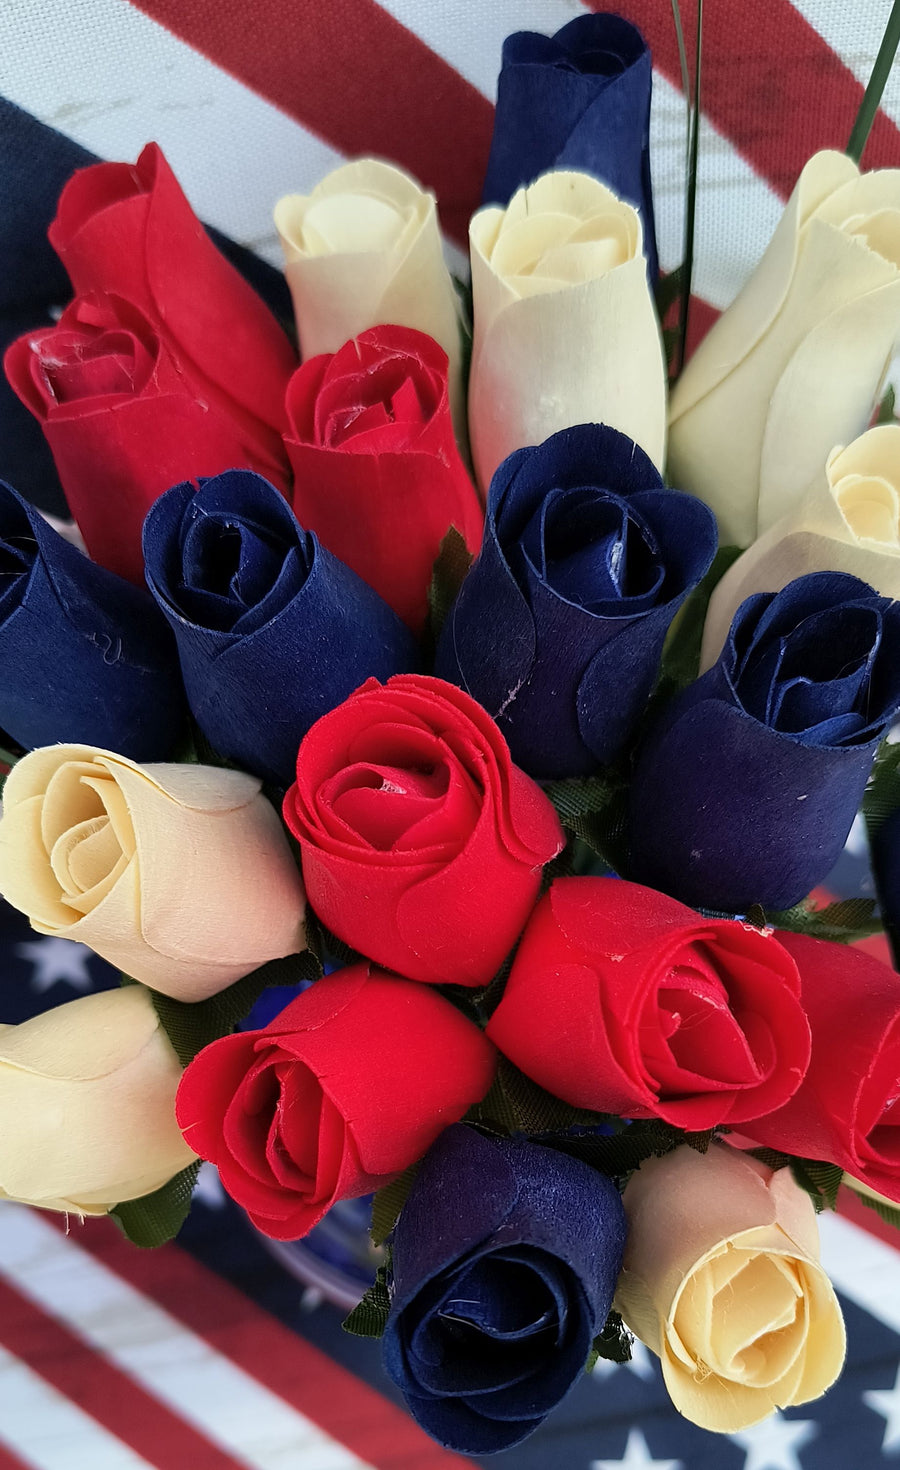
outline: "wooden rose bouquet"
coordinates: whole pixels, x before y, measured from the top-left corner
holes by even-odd
[[[0,1030],[0,1194],[79,1217],[111,1212],[138,1245],[161,1242],[179,1229],[202,1158],[262,1232],[284,1241],[304,1236],[336,1201],[369,1194],[386,1262],[347,1327],[383,1340],[384,1361],[415,1417],[445,1447],[480,1455],[512,1447],[543,1420],[597,1355],[624,1360],[634,1333],[658,1355],[675,1406],[700,1426],[730,1433],[827,1390],[845,1356],[841,1311],[819,1260],[816,1210],[833,1204],[842,1179],[900,1222],[900,978],[852,941],[881,928],[872,904],[816,901],[860,809],[866,814],[885,927],[900,920],[900,748],[887,742],[900,699],[900,427],[879,396],[900,327],[900,171],[861,173],[852,156],[825,152],[809,160],[755,274],[682,368],[691,268],[658,280],[648,144],[651,60],[637,31],[615,15],[585,14],[553,37],[519,33],[506,41],[484,207],[471,220],[471,295],[447,274],[433,197],[388,162],[362,158],[275,207],[296,323],[285,325],[208,237],[155,144],[134,165],[97,163],[68,179],[49,236],[74,292],[63,313],[15,340],[4,357],[8,381],[43,429],[88,555],[59,535],[11,486],[0,486],[0,720],[9,748],[0,837],[0,891],[41,933],[80,940],[122,970],[123,986]],[[245,1019],[265,990],[274,1019],[260,1029]]]

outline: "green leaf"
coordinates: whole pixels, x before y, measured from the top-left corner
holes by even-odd
[[[110,1213],[128,1239],[134,1244],[143,1248],[157,1247],[176,1237],[189,1212],[192,1193],[200,1167],[198,1159],[152,1194],[117,1205]]]
[[[462,534],[452,524],[443,539],[433,569],[428,594],[431,636],[436,644],[445,620],[474,558],[468,549]]]
[[[625,841],[627,825],[628,783],[623,773],[616,770],[610,770],[585,778],[573,778],[543,783],[543,789],[555,807],[563,826],[601,858],[606,865],[615,872],[622,873],[626,862]],[[572,862],[570,854],[565,861]]]
[[[309,949],[298,954],[269,962],[205,1001],[189,1003],[179,1001],[155,991],[149,990],[160,1021],[182,1065],[186,1066],[206,1045],[232,1032],[238,1023],[245,1019],[264,990],[271,986],[290,986],[320,978],[322,971],[320,963]],[[123,983],[137,983],[127,976],[122,976]]]
[[[895,391],[892,385],[888,385],[879,405],[876,418],[876,423],[878,426],[895,422],[895,408],[896,398]]]
[[[866,1207],[871,1209],[886,1223],[900,1230],[900,1207],[893,1205],[882,1199],[876,1199],[862,1192],[853,1191],[857,1200]]]
[[[900,743],[891,743],[886,740],[879,747],[863,799],[862,808],[870,841],[884,823],[900,806]]]
[[[772,911],[765,915],[766,924],[775,928],[837,943],[852,944],[882,931],[882,923],[876,912],[877,905],[874,899],[858,898],[837,901],[818,909],[808,899],[785,911]],[[755,914],[763,911],[754,905],[753,916],[747,915],[751,922],[756,923]]]
[[[421,1162],[417,1161],[395,1180],[375,1193],[372,1200],[372,1217],[370,1231],[370,1236],[375,1247],[384,1245],[394,1228],[414,1182]]]
[[[658,317],[661,323],[669,311],[680,298],[683,275],[683,267],[679,266],[665,275],[660,274],[655,293],[655,303]],[[677,341],[677,329],[674,335]]]
[[[685,601],[669,628],[663,652],[659,682],[668,698],[698,678],[703,631],[710,601],[716,587],[730,567],[742,553],[739,547],[725,546],[718,549],[708,572]]]
[[[564,1130],[576,1125],[589,1125],[605,1121],[602,1115],[575,1108],[547,1092],[522,1073],[501,1054],[493,1084],[484,1099],[469,1110],[465,1120],[478,1124],[488,1130],[505,1134],[541,1134]]]
[[[774,1149],[761,1147],[749,1150],[750,1155],[774,1170],[789,1167],[795,1181],[810,1197],[817,1212],[827,1209],[835,1211],[838,1193],[843,1177],[843,1170],[837,1165],[824,1161],[803,1158],[783,1153]]]
[[[380,1338],[383,1334],[390,1310],[390,1296],[387,1283],[388,1277],[388,1263],[378,1267],[373,1285],[368,1288],[361,1300],[342,1323],[343,1330],[353,1335],[370,1338]]]
[[[586,1371],[591,1372],[600,1358],[618,1364],[628,1363],[632,1358],[633,1336],[626,1327],[619,1313],[611,1309],[601,1332],[595,1337],[586,1365]]]

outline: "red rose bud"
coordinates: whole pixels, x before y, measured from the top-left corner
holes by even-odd
[[[491,1040],[527,1075],[571,1105],[636,1118],[658,1118],[692,1131],[755,1119],[788,1099],[799,1087],[810,1058],[810,1032],[801,1004],[797,966],[775,937],[733,920],[710,921],[661,893],[621,880],[583,877],[557,880],[538,906],[521,941],[502,1000],[487,1028]]]
[[[136,164],[101,163],[76,172],[63,190],[48,238],[67,269],[77,294],[99,291],[124,297],[148,316],[193,381],[203,381],[209,394],[236,415],[255,421],[257,435],[279,436],[284,428],[283,393],[297,361],[290,342],[265,304],[213,244],[187,200],[158,145],[146,145]],[[257,460],[225,467],[251,467],[271,477],[270,469]],[[267,458],[281,464],[280,444],[267,445]],[[191,471],[183,469],[170,483],[185,479]]]
[[[422,628],[427,612],[427,597],[434,561],[451,523],[461,533],[473,555],[480,548],[483,525],[482,507],[456,448],[449,404],[446,354],[432,338],[410,328],[379,325],[345,344],[336,354],[314,357],[296,371],[287,390],[287,411],[290,425],[285,441],[295,477],[293,507],[301,525],[317,533],[324,545],[374,588],[416,632]]]
[[[68,500],[92,559],[135,583],[143,583],[142,524],[150,505],[172,484],[201,475],[214,475],[236,465],[252,465],[272,476],[271,445],[260,439],[250,421],[212,398],[187,365],[176,360],[149,320],[132,304],[115,296],[91,295],[72,301],[57,324],[25,335],[10,345],[3,364],[13,389],[42,425]]]
[[[542,868],[563,846],[563,834],[553,806],[537,785],[511,762],[506,743],[493,721],[469,695],[442,681],[424,676],[396,675],[383,686],[373,679],[312,727],[299,748],[296,782],[285,796],[284,819],[301,844],[304,878],[309,901],[326,926],[343,941],[376,961],[414,980],[477,986],[488,983],[515,942],[538,896]]]
[[[306,1235],[336,1200],[360,1196],[384,1185],[423,1155],[440,1133],[486,1094],[493,1076],[496,1055],[480,1030],[439,993],[372,969],[362,962],[319,981],[290,1004],[263,1030],[235,1034],[211,1043],[188,1067],[179,1086],[176,1105],[177,1120],[191,1149],[217,1165],[224,1187],[263,1232],[281,1240]]]
[[[808,1072],[799,1090],[781,1109],[753,1122],[748,1131],[758,1143],[792,1154],[835,1163],[882,1194],[900,1202],[900,1111],[897,1107],[900,1077],[900,979],[894,970],[857,948],[779,931],[778,938],[799,969],[802,999],[812,1030],[812,1053]]]

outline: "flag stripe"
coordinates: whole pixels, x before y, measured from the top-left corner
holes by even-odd
[[[78,1336],[0,1280],[0,1344],[111,1432],[159,1470],[190,1464],[193,1470],[240,1470],[240,1463],[219,1449],[138,1386],[108,1360],[100,1366],[96,1353]]]
[[[759,7],[744,0],[722,0],[704,10],[702,107],[705,114],[782,197],[787,197],[809,155],[822,148],[845,149],[863,93],[861,83],[789,0],[767,0],[764,25],[760,24]],[[625,0],[618,8],[641,28],[651,48],[655,63],[674,83],[680,85],[680,69],[670,7],[655,0]],[[878,113],[864,160],[868,169],[895,163],[900,155],[900,131],[884,113]],[[591,10],[607,9],[607,0],[582,0]],[[693,15],[685,14],[686,30],[692,31]],[[777,33],[777,50],[771,43]]]
[[[358,1457],[265,1385],[263,1378],[244,1373],[236,1363],[221,1355],[202,1337],[186,1329],[176,1315],[167,1313],[35,1212],[6,1203],[0,1209],[0,1271],[24,1295],[50,1313],[211,1440],[253,1470],[281,1470],[305,1456],[320,1470],[366,1470],[370,1462]],[[261,1358],[258,1371],[269,1380],[269,1363]],[[141,1254],[122,1239],[123,1248],[137,1260]],[[237,1331],[245,1331],[246,1303]],[[153,1255],[150,1270],[155,1275],[158,1258]],[[193,1284],[186,1280],[181,1289],[190,1293]]]
[[[395,1405],[254,1304],[245,1295],[174,1244],[151,1252],[135,1250],[109,1222],[89,1221],[79,1235],[79,1248],[147,1297],[270,1390],[382,1470],[470,1470],[469,1462],[439,1448]],[[63,1225],[50,1215],[40,1226],[60,1231]]]
[[[900,1333],[900,1278],[897,1249],[839,1215],[827,1213],[818,1217],[822,1249],[822,1263],[836,1289],[896,1333]]]
[[[4,1348],[0,1347],[0,1439],[11,1450],[13,1467],[22,1462],[32,1470],[71,1470],[74,1465],[89,1466],[91,1470],[154,1470],[151,1465],[106,1431],[87,1414]]]
[[[255,0],[251,28],[243,5],[220,0],[133,0],[137,7],[346,154],[367,153],[394,158],[437,194],[444,226],[456,240],[466,241],[469,216],[477,205],[491,137],[493,109],[485,97],[446,62],[372,0],[332,0],[317,9],[313,25],[306,5],[284,5],[282,0]]]

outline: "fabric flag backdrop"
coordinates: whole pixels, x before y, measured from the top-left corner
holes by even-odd
[[[20,249],[31,199],[46,194],[73,143],[101,157],[134,159],[148,138],[160,142],[201,218],[274,264],[280,263],[270,210],[279,194],[306,190],[347,156],[366,151],[397,161],[438,192],[452,264],[462,266],[467,217],[477,204],[487,153],[501,42],[515,28],[553,31],[583,9],[580,0],[166,0],[4,0],[0,12],[0,96],[60,133],[59,150],[19,112],[0,108],[0,310],[14,312],[9,285],[28,274]],[[341,1334],[338,1313],[282,1273],[207,1171],[195,1212],[178,1243],[154,1254],[131,1249],[106,1221],[65,1232],[61,1219],[0,1205],[0,1469],[107,1470],[256,1467],[260,1470],[459,1470],[467,1462],[434,1447],[397,1408],[372,1346]],[[694,334],[730,301],[768,239],[805,157],[818,147],[844,147],[890,8],[890,0],[848,5],[845,0],[710,0],[706,5]],[[900,1452],[900,1256],[870,1211],[823,1221],[824,1255],[844,1303],[850,1336],[849,1368],[825,1400],[728,1439],[713,1438],[685,1423],[669,1408],[655,1362],[640,1348],[627,1368],[600,1367],[532,1440],[492,1463],[544,1470],[564,1457],[574,1470],[841,1470],[890,1464]],[[656,59],[652,150],[661,264],[671,270],[681,256],[685,115],[668,0],[622,0],[616,8],[644,30]],[[0,909],[5,1023],[115,978],[81,947],[31,934],[20,916]],[[870,166],[900,166],[900,68],[893,74],[863,162]],[[859,892],[864,870],[851,854],[831,882],[835,893]],[[685,0],[686,39],[693,45],[693,0]],[[46,485],[34,490],[45,505],[56,503]]]

